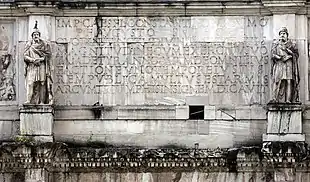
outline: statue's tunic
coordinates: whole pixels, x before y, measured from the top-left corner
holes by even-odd
[[[276,87],[281,87],[281,83],[280,85],[281,80],[292,80],[293,82],[293,93],[292,91],[293,96],[292,97],[293,101],[296,101],[298,98],[298,87],[300,79],[299,77],[298,64],[298,56],[299,58],[298,50],[296,44],[289,40],[286,42],[281,43],[283,42],[278,41],[273,44],[272,50],[272,54],[274,55],[278,55],[283,58],[279,59],[278,59],[273,56],[272,61],[272,72],[273,82],[278,86]],[[288,49],[294,54],[290,54],[287,49]],[[281,88],[276,88],[279,89]]]
[[[285,79],[293,79],[292,66],[292,58],[285,60],[279,60],[275,62],[273,69],[274,74],[275,82],[278,82]],[[286,48],[286,43],[279,43],[276,47],[273,53],[274,53],[281,56],[289,56],[285,50]]]
[[[48,44],[42,40],[40,40],[39,43],[34,43],[34,41],[29,42],[26,46],[24,54],[26,64],[27,64],[25,72],[27,81],[29,83],[39,81],[43,82],[46,81],[46,75],[48,67],[47,61],[51,53]],[[42,56],[45,60],[36,65],[35,62],[34,64],[35,59],[42,58]]]

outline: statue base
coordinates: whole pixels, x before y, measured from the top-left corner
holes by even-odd
[[[288,141],[305,141],[305,135],[302,134],[302,107],[301,103],[270,103],[267,105],[268,109],[268,113],[267,118],[268,122],[267,127],[267,134],[263,134],[263,141],[283,141],[281,142]]]
[[[20,134],[23,136],[28,136],[36,141],[49,142],[53,142],[53,138],[52,134],[53,130],[54,111],[52,106],[44,104],[40,105],[28,104],[24,104],[20,109]]]
[[[305,135],[303,134],[263,134],[263,141],[266,142],[270,142],[275,141],[284,142],[288,141],[286,142],[304,142],[305,140]]]

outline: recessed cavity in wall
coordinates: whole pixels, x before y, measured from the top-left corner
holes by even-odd
[[[189,119],[199,119],[203,120],[204,118],[204,106],[197,106],[197,105],[195,106],[191,105],[193,106],[189,106]]]

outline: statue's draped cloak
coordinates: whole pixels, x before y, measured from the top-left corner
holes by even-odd
[[[52,98],[52,84],[51,65],[50,61],[51,55],[51,50],[50,45],[46,42],[40,39],[38,44],[33,41],[33,40],[28,42],[25,47],[24,54],[24,60],[26,65],[25,68],[26,83],[28,84],[32,82],[36,82],[38,81],[45,82],[47,87],[47,94],[48,94],[47,98],[48,102],[50,102]],[[43,57],[46,59],[41,63],[35,66],[34,59],[38,58],[42,58]],[[33,59],[31,60],[27,59],[27,57]]]
[[[286,53],[281,50],[281,46],[285,46],[285,47],[293,52],[292,58],[284,62],[275,58],[272,55],[272,68],[271,72],[273,81],[273,84],[277,84],[281,82],[280,81],[284,79],[288,79],[292,80],[292,101],[295,102],[299,101],[299,87],[300,79],[299,70],[298,59],[299,55],[296,43],[293,42],[289,40],[287,42],[282,45],[277,41],[273,43],[272,50],[272,54],[281,55]]]

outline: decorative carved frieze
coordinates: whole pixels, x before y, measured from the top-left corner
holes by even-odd
[[[94,144],[87,146],[74,146],[63,143],[47,143],[39,145],[35,144],[28,140],[26,143],[18,143],[2,144],[0,148],[0,170],[4,171],[21,170],[33,168],[47,168],[51,171],[59,171],[92,170],[101,169],[110,171],[117,170],[117,171],[128,170],[142,171],[149,170],[188,170],[237,172],[242,171],[266,171],[271,163],[275,167],[303,166],[307,165],[309,151],[306,146],[302,143],[287,142],[283,143],[265,143],[263,148],[257,147],[248,147],[228,149],[192,149],[170,148],[154,149],[132,148],[124,148],[104,147]]]
[[[277,165],[284,165],[289,163],[291,164],[296,163],[300,163],[308,159],[309,153],[309,151],[305,142],[278,142],[274,141],[272,142],[266,142],[263,144],[262,151],[264,155],[266,162]]]

